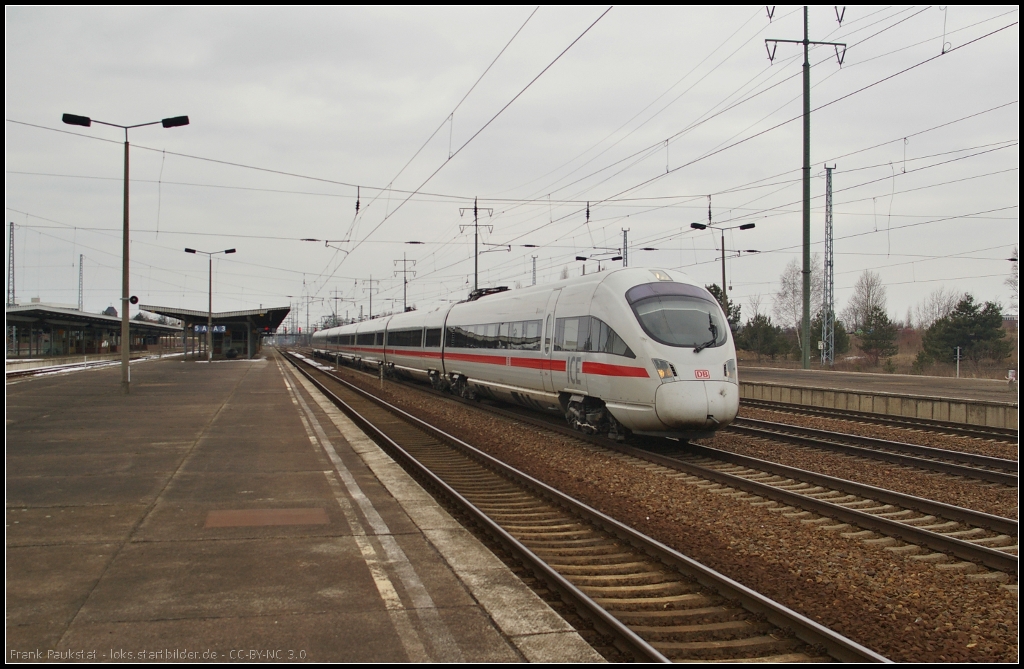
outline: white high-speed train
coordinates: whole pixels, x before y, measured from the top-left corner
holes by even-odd
[[[431,310],[414,311],[316,332],[312,339],[316,356],[383,369],[387,373],[429,381],[432,385],[470,398],[482,396],[564,413],[570,424],[582,431],[619,437],[631,432],[693,438],[704,436],[730,423],[737,416],[739,399],[735,346],[724,312],[709,291],[675,270],[624,268],[527,288],[483,290],[464,302]]]

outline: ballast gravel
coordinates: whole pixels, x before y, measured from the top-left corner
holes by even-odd
[[[367,375],[342,368],[342,374],[352,382],[574,497],[873,650],[893,660],[905,662],[1017,662],[1017,588],[995,582],[970,580],[965,574],[940,569],[780,515],[762,507],[670,478],[586,443],[449,402],[394,383],[385,383],[385,389]],[[892,473],[883,469],[887,482]]]

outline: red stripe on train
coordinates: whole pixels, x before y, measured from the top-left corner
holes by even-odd
[[[444,359],[446,360],[481,363],[482,364],[489,364],[507,366],[507,358],[503,356],[468,354],[454,353],[444,352]]]
[[[511,358],[511,366],[518,367],[554,371],[565,371],[567,363],[563,360],[551,360],[540,358]]]
[[[626,377],[649,378],[649,374],[645,368],[628,366],[615,365],[593,362],[583,362],[581,371],[585,374],[589,374],[609,376]]]

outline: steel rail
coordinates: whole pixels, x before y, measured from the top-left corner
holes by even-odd
[[[738,434],[776,440],[783,440],[795,444],[845,453],[959,476],[963,476],[1016,487],[1018,483],[1017,469],[1019,464],[1015,461],[975,454],[859,436],[746,418],[737,418],[725,431]],[[988,469],[958,463],[968,463],[992,468]]]
[[[537,494],[572,512],[623,541],[690,576],[728,599],[740,601],[747,610],[757,613],[776,626],[792,630],[796,637],[809,644],[825,648],[831,656],[842,661],[859,662],[890,662],[886,658],[684,555],[485,453],[465,442],[400,409],[336,376],[330,368],[305,359],[346,388],[484,464],[489,469],[530,488]],[[434,487],[462,506],[494,536],[500,537],[530,568],[535,568],[561,592],[580,602],[599,625],[614,629],[637,648],[637,655],[656,661],[668,661],[665,657],[557,572],[432,472],[422,465],[380,430],[370,424],[295,361],[289,360],[310,380],[374,439]]]
[[[1019,437],[1018,429],[993,427],[905,416],[889,416],[881,414],[844,409],[817,407],[764,400],[741,398],[740,403],[741,409],[745,406],[767,410],[819,416],[835,419],[859,421],[893,426],[905,429],[914,429],[977,438],[1004,441],[1017,441]]]

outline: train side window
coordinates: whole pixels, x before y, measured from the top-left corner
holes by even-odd
[[[579,317],[579,327],[577,339],[577,351],[592,351],[591,338],[591,318],[587,316]]]
[[[499,335],[499,323],[492,323],[481,326],[483,334],[482,348],[495,349],[499,348],[500,344]]]
[[[409,330],[388,331],[387,336],[388,346],[403,347],[422,347],[423,329],[411,329]]]
[[[599,319],[591,317],[591,340],[593,345],[591,350],[615,355],[619,355],[630,358],[635,358],[635,355],[618,335],[605,323]]]
[[[510,326],[515,324],[504,322],[500,324],[498,337],[499,341],[498,348],[504,349],[513,348],[510,344]]]
[[[579,350],[580,318],[564,318],[556,320],[555,351],[566,351],[570,352]]]
[[[441,336],[442,330],[439,328],[428,328],[426,331],[424,347],[429,348],[437,348],[441,346]]]
[[[513,322],[506,324],[502,324],[507,328],[509,348],[515,350],[522,350],[522,330],[523,322]]]
[[[357,335],[357,344],[362,346],[363,345],[372,345],[374,342],[374,333],[361,333]]]
[[[521,350],[541,351],[541,346],[540,337],[542,321],[539,320],[523,321],[522,340]]]
[[[552,316],[549,314],[546,318],[545,334],[544,345],[544,352],[549,353],[551,349],[552,337]]]
[[[384,331],[379,332],[375,333],[375,345],[382,346],[384,345]]]

